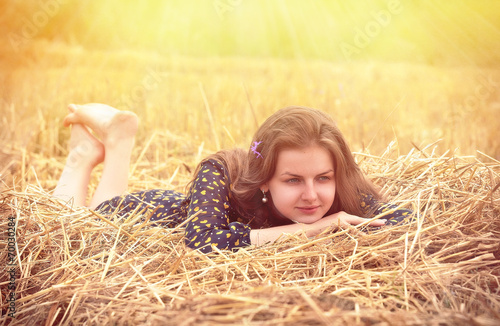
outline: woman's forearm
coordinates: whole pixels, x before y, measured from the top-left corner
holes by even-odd
[[[377,220],[369,221],[372,219],[360,217],[343,212],[339,212],[328,216],[326,216],[315,222],[310,224],[306,224],[300,223],[274,227],[263,229],[251,229],[250,236],[251,244],[259,246],[269,242],[272,242],[276,240],[284,234],[293,234],[301,232],[304,232],[307,237],[312,237],[317,235],[329,228],[336,229],[339,227],[344,227],[350,225],[357,225],[363,223],[367,223],[371,226],[378,227],[385,224],[385,220]]]
[[[292,234],[304,232],[306,236],[310,237],[316,235],[320,233],[328,227],[311,224],[296,223],[287,225],[274,227],[263,229],[251,229],[250,236],[251,244],[259,246],[269,242],[273,242],[284,234]]]

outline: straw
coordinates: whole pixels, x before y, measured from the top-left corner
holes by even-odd
[[[498,161],[467,157],[438,155],[432,146],[397,157],[390,153],[380,156],[363,153],[355,153],[359,165],[381,188],[392,203],[415,210],[417,218],[413,223],[362,233],[355,227],[309,239],[301,234],[284,236],[276,242],[260,247],[251,246],[235,252],[215,249],[214,254],[206,255],[186,248],[183,240],[184,224],[172,229],[154,225],[139,209],[126,219],[120,220],[93,212],[86,208],[74,208],[53,198],[39,187],[33,175],[25,188],[9,188],[2,191],[0,199],[0,227],[7,231],[9,215],[15,216],[17,224],[16,253],[18,264],[16,278],[16,318],[1,317],[12,325],[39,324],[58,325],[87,324],[210,325],[214,324],[285,325],[497,325],[500,321],[500,190],[500,165]],[[3,312],[7,307],[4,291],[8,283],[8,273],[2,272],[0,279]],[[1,236],[2,261],[7,261],[7,236]],[[57,175],[37,173],[41,184]],[[189,178],[179,171],[176,182],[183,183]],[[169,171],[178,171],[179,164],[172,164]]]

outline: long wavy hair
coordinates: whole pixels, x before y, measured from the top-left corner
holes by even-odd
[[[365,177],[357,165],[345,139],[333,120],[330,116],[321,111],[310,108],[293,106],[282,109],[274,113],[259,127],[252,140],[252,147],[247,151],[240,149],[223,150],[211,155],[205,159],[214,159],[222,163],[228,171],[231,187],[231,202],[242,217],[252,215],[254,219],[246,221],[253,227],[266,227],[291,222],[273,217],[267,205],[262,204],[260,187],[271,179],[274,174],[280,150],[305,147],[316,144],[327,150],[333,157],[336,186],[336,192],[333,204],[327,214],[331,214],[342,211],[355,215],[367,217],[372,214],[363,210],[360,204],[360,193],[371,195],[376,199],[380,199],[380,194],[373,184]],[[201,162],[195,174],[200,170]]]

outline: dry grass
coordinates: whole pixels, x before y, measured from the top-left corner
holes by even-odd
[[[353,229],[324,235],[313,240],[293,235],[265,247],[243,249],[235,253],[225,251],[209,256],[185,249],[182,240],[182,228],[166,229],[142,223],[139,214],[124,221],[104,217],[84,208],[73,208],[55,200],[39,188],[31,185],[22,191],[6,190],[1,193],[2,216],[13,215],[17,218],[17,254],[19,266],[17,289],[17,317],[10,325],[37,324],[148,324],[205,325],[217,323],[282,325],[287,324],[430,325],[496,325],[500,320],[500,238],[499,201],[500,163],[486,157],[482,160],[451,155],[436,155],[434,146],[397,157],[394,153],[395,145],[379,157],[363,153],[355,154],[361,166],[396,203],[415,209],[419,216],[415,223],[363,235]],[[2,238],[0,260],[6,261],[6,239]],[[7,283],[6,276],[1,276],[2,287]],[[7,229],[4,217],[1,228]]]
[[[400,64],[340,66],[326,62],[295,62],[271,59],[247,60],[240,58],[158,58],[139,53],[99,53],[37,44],[36,50],[18,55],[25,65],[0,76],[3,86],[0,163],[1,185],[0,262],[7,262],[7,216],[15,216],[17,223],[17,315],[14,321],[3,316],[0,324],[164,324],[187,325],[229,324],[428,325],[497,325],[500,320],[500,173],[498,132],[498,93],[493,87],[499,75],[496,69],[440,68]],[[207,256],[184,248],[181,229],[165,229],[141,223],[138,214],[124,221],[104,217],[83,208],[73,208],[49,197],[64,164],[68,131],[60,126],[68,102],[102,102],[117,106],[130,104],[142,120],[131,170],[130,191],[159,187],[182,191],[198,159],[219,147],[246,146],[257,123],[277,108],[295,103],[321,108],[334,116],[355,150],[368,146],[355,155],[363,170],[377,183],[394,203],[413,208],[419,215],[415,223],[364,235],[352,229],[308,239],[292,235],[275,244]],[[2,294],[0,304],[5,314],[8,277],[2,264],[0,279]],[[145,87],[144,80],[157,72],[159,79],[155,87]],[[140,87],[144,95],[131,102],[122,102]],[[215,130],[206,119],[207,108],[213,115]],[[418,149],[442,137],[442,143]],[[478,106],[466,107],[471,98]],[[482,93],[475,93],[483,81]],[[96,172],[91,188],[95,187]]]
[[[373,153],[381,153],[392,140],[398,139],[401,155],[413,148],[412,141],[421,147],[442,138],[440,151],[459,149],[461,155],[475,154],[479,150],[500,160],[500,143],[497,134],[500,129],[500,119],[492,119],[500,114],[500,70],[496,67],[442,67],[403,63],[375,63],[357,62],[345,64],[325,61],[234,57],[189,57],[129,51],[92,51],[76,46],[70,47],[62,44],[33,42],[24,52],[2,53],[14,61],[0,60],[0,110],[2,114],[0,134],[8,147],[27,147],[27,152],[36,152],[48,157],[65,156],[65,142],[68,138],[68,131],[60,126],[68,103],[104,103],[123,109],[130,109],[137,113],[142,123],[137,144],[143,147],[155,131],[161,134],[171,133],[198,144],[205,143],[206,152],[234,146],[248,146],[257,125],[279,108],[291,105],[302,105],[323,109],[336,120],[354,150],[368,149]],[[160,162],[177,155],[182,148],[160,143]],[[207,103],[211,110],[215,128],[207,120]],[[0,38],[0,45],[8,51],[11,47]],[[221,141],[218,145],[215,136]]]

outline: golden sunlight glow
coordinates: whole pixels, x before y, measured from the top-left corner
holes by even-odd
[[[64,0],[22,1],[7,0],[0,5],[4,14],[2,24],[8,32],[4,34],[13,45],[23,44],[33,38],[43,38],[81,44],[87,47],[122,49],[146,49],[168,54],[179,54],[200,56],[213,55],[264,56],[296,58],[314,58],[345,61],[371,59],[453,64],[458,63],[495,64],[498,60],[500,33],[500,2],[480,0],[458,1],[409,1],[387,0],[341,2],[324,0],[313,1],[287,0],[268,1],[262,0],[205,0],[201,1],[159,0],[140,1],[124,0],[90,1]]]
[[[29,128],[14,128],[25,119],[37,119],[43,115],[54,124],[64,115],[67,103],[99,102],[141,113],[141,121],[152,130],[168,130],[174,134],[184,133],[199,139],[217,138],[211,149],[244,143],[253,132],[256,124],[278,107],[296,104],[321,108],[334,116],[355,148],[384,148],[396,138],[402,151],[412,148],[414,143],[427,144],[445,138],[443,148],[454,150],[458,145],[470,151],[480,150],[500,158],[499,119],[500,102],[498,94],[500,51],[500,1],[492,0],[421,1],[397,0],[342,1],[324,0],[85,0],[1,0],[0,8],[0,109],[4,117],[10,116],[12,123],[6,123],[3,133],[12,139],[28,139],[33,131]],[[40,143],[51,143],[53,152],[58,152],[58,143],[66,129],[51,129],[41,124]],[[214,123],[207,124],[206,113],[213,109]]]

